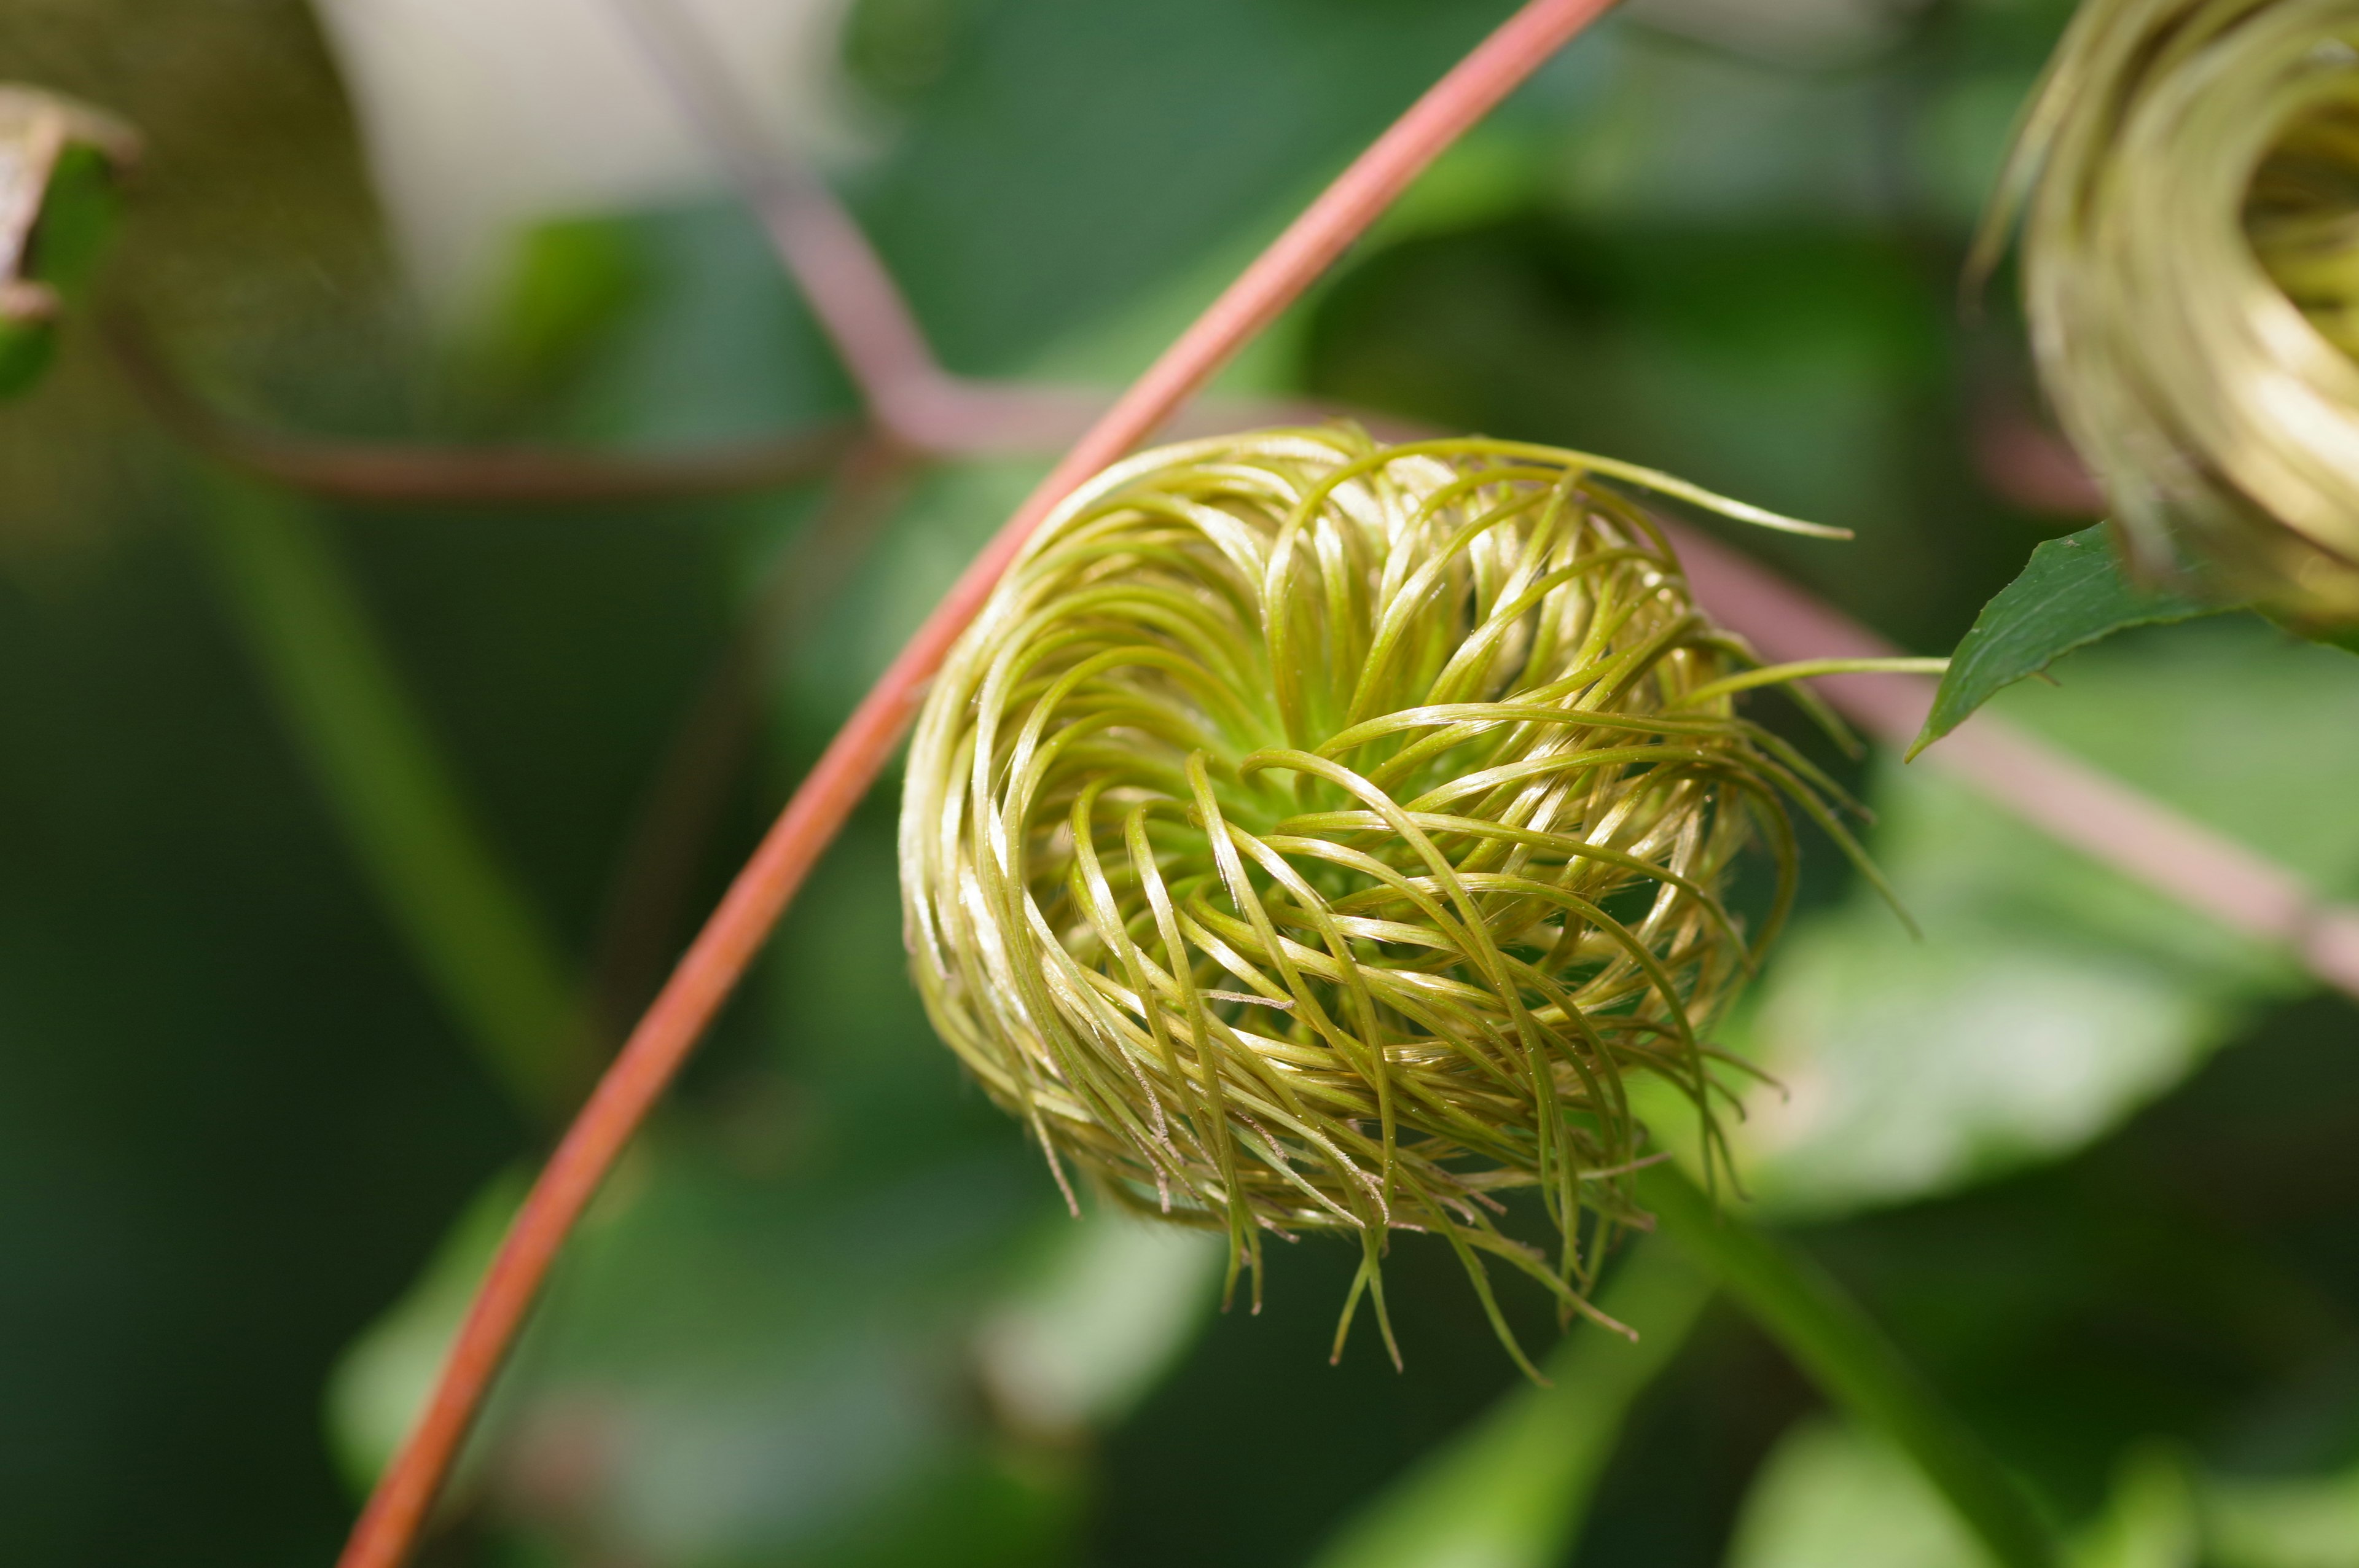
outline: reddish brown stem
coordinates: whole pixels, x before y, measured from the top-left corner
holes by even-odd
[[[843,419],[765,438],[671,453],[616,453],[530,446],[484,447],[328,439],[263,427],[224,415],[200,399],[168,365],[143,324],[127,310],[115,309],[103,322],[118,364],[151,413],[183,440],[229,467],[286,487],[333,500],[402,506],[573,506],[738,493],[805,482],[826,471],[864,443],[915,453],[919,448],[908,432],[882,420]],[[995,412],[964,427],[963,447],[938,431],[928,451],[937,457],[1055,449],[1103,406],[1103,398],[1078,402],[1051,389],[972,382],[960,384],[976,399],[1039,411],[1056,401],[1060,424]],[[1180,418],[1183,433],[1209,433],[1256,425],[1317,422],[1349,416],[1381,434],[1388,427],[1385,416],[1287,399],[1207,400]]]
[[[1079,389],[970,380],[942,368],[914,312],[864,232],[818,172],[794,150],[766,135],[691,16],[671,0],[611,0],[647,62],[763,226],[782,264],[796,281],[876,422],[898,442],[919,452],[951,453],[1057,449],[1086,430],[1103,405],[1099,396]]]
[[[765,134],[690,12],[674,0],[612,0],[648,63],[761,224],[779,262],[798,285],[875,420],[892,441],[918,454],[952,456],[1055,450],[1082,437],[1105,411],[1105,395],[1094,390],[956,375],[942,365],[908,300],[851,211],[798,150]],[[1206,433],[1255,425],[1321,422],[1338,411],[1279,401],[1197,410]]]
[[[676,454],[614,454],[534,448],[473,448],[325,440],[255,428],[219,413],[194,395],[169,366],[143,320],[131,308],[117,307],[103,317],[103,330],[119,366],[155,416],[190,445],[241,470],[296,490],[341,500],[391,504],[581,504],[736,492],[802,481],[826,470],[864,438],[858,421],[841,421],[772,438]]]
[[[908,455],[878,437],[849,453],[828,492],[793,543],[779,552],[738,632],[680,720],[653,779],[613,875],[590,973],[600,1018],[613,1021],[616,1035],[654,991],[693,911],[693,877],[759,726],[764,672],[817,607],[841,589],[871,538],[904,494],[914,470]]]
[[[1301,294],[1445,147],[1451,144],[1558,49],[1608,8],[1613,0],[1531,0],[1436,84],[1349,167],[1092,427],[979,556],[853,714],[736,879],[565,1135],[512,1226],[462,1325],[423,1417],[379,1482],[340,1560],[340,1568],[397,1568],[408,1556],[481,1402],[564,1239],[616,1159],[749,965],[803,880],[897,747],[929,680],[1025,540],[1065,494],[1155,431],[1245,343]]]

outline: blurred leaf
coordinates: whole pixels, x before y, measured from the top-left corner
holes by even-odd
[[[482,1506],[527,1535],[575,1540],[582,1530],[679,1565],[739,1563],[753,1554],[917,1530],[910,1517],[863,1522],[874,1510],[908,1517],[920,1479],[971,1494],[996,1487],[973,1476],[957,1378],[962,1329],[986,1303],[1013,1221],[1027,1213],[1003,1162],[938,1164],[864,1192],[820,1178],[745,1178],[675,1141],[658,1140],[633,1154],[576,1233],[549,1298],[498,1388],[467,1462]],[[330,1431],[349,1475],[364,1486],[394,1451],[421,1405],[524,1187],[513,1171],[493,1181],[461,1216],[416,1284],[348,1349],[329,1384]]]
[[[1632,25],[1633,18],[1600,34],[1592,48],[1613,49],[1615,89],[1567,125],[1560,177],[1564,195],[1585,214],[1714,222],[1754,220],[1764,229],[1791,226],[1799,219],[1870,214],[1888,205],[1894,193],[1880,162],[1890,138],[1874,72],[1788,70]],[[1774,8],[1754,5],[1743,9],[1767,16]]]
[[[508,1513],[561,1530],[589,1529],[618,1548],[680,1567],[784,1550],[842,1530],[896,1495],[905,1476],[951,1462],[971,1435],[961,1393],[964,1341],[974,1314],[1004,1268],[1006,1244],[1036,1210],[1027,1203],[1029,1167],[995,1155],[923,1161],[859,1184],[809,1168],[749,1179],[680,1142],[648,1162],[634,1190],[617,1192],[602,1224],[580,1238],[526,1364],[504,1460]]]
[[[529,1184],[525,1172],[511,1169],[492,1179],[463,1209],[408,1292],[351,1344],[330,1374],[325,1395],[326,1426],[332,1450],[353,1493],[364,1496],[396,1454],[421,1414],[455,1334]]]
[[[2078,1148],[2180,1079],[2263,1001],[2299,993],[2313,983],[2286,957],[2050,841],[1936,772],[1886,763],[1872,792],[1883,816],[1869,846],[1927,933],[1918,944],[1866,893],[1801,920],[1767,977],[1723,1033],[1783,1084],[1751,1095],[1740,1163],[1763,1201],[1783,1214],[1823,1214],[1942,1192]],[[2020,687],[2001,700],[2008,715],[2219,830],[2310,874],[2326,892],[2350,887],[2359,871],[2359,816],[2349,811],[2350,780],[2359,774],[2359,670],[2337,654],[2285,638],[2256,620],[2244,618],[2143,634],[2078,655],[2062,666],[2062,687]],[[2300,766],[2285,765],[2283,736],[2304,736]]]
[[[1567,1336],[1544,1367],[1552,1388],[1517,1387],[1466,1430],[1419,1463],[1345,1523],[1315,1560],[1316,1568],[1545,1568],[1562,1561],[1586,1518],[1590,1498],[1611,1458],[1631,1404],[1680,1351],[1711,1292],[1709,1281],[1674,1247],[1647,1240],[1621,1266],[1597,1301],[1601,1310],[1640,1332],[1636,1345],[1593,1325],[1582,1325]]]
[[[2038,55],[2033,54],[2011,64],[1972,69],[1929,94],[1919,113],[1911,146],[1916,170],[1931,209],[1956,232],[1970,232],[1981,220],[2013,139],[2015,122],[2038,79]]]
[[[974,1336],[979,1370],[1001,1409],[1022,1428],[1046,1435],[1068,1434],[1106,1425],[1125,1414],[1195,1336],[1217,1299],[1227,1251],[1223,1239],[1212,1232],[1158,1223],[1099,1203],[1086,1219],[1059,1221],[1053,1241],[1032,1280],[1019,1281],[984,1317]]]
[[[844,18],[841,44],[845,69],[853,80],[886,104],[904,104],[936,85],[951,67],[954,56],[977,21],[978,0],[853,0]]]
[[[858,406],[805,304],[786,276],[756,222],[733,203],[704,201],[549,227],[532,243],[510,303],[522,319],[493,335],[560,350],[543,364],[561,380],[561,433],[570,438],[642,449],[742,438],[796,428]]]
[[[1039,1157],[961,1079],[953,1061],[930,1037],[902,969],[889,821],[858,819],[773,945],[756,996],[769,1004],[759,1041],[725,1038],[707,1047],[719,1077],[646,1135],[576,1235],[497,1394],[473,1496],[474,1516],[508,1545],[570,1560],[582,1544],[680,1568],[1057,1562],[1081,1514],[1082,1473],[1069,1459],[1075,1430],[1035,1431],[1027,1411],[1079,1411],[1089,1423],[1113,1418],[1201,1325],[1223,1249],[1066,1218]],[[337,1382],[364,1412],[359,1393],[418,1376],[455,1326],[463,1298],[449,1281],[480,1272],[491,1236],[468,1217],[410,1297],[359,1344]]]
[[[749,1179],[677,1141],[660,1141],[619,1178],[573,1242],[563,1270],[500,1395],[484,1507],[528,1538],[595,1539],[680,1567],[767,1560],[790,1549],[802,1563],[897,1534],[955,1531],[955,1519],[919,1529],[912,1505],[954,1475],[969,1498],[997,1497],[964,1394],[964,1347],[977,1320],[997,1303],[1009,1244],[1037,1210],[1019,1174],[999,1157],[929,1162],[883,1182],[854,1185],[810,1169]],[[412,1296],[357,1347],[338,1382],[358,1396],[427,1361],[426,1346],[447,1344],[463,1301],[440,1261]],[[471,1220],[445,1251],[461,1275]],[[1062,1509],[1018,1509],[1049,1530]]]
[[[2359,654],[2359,628],[2338,630],[2328,630],[2307,633],[2311,641]]]
[[[1997,700],[2007,717],[2195,818],[2297,870],[2321,892],[2359,894],[2359,814],[2348,810],[2348,783],[2359,774],[2359,669],[2340,654],[2288,636],[2256,618],[2229,616],[2181,626],[2131,633],[2073,658],[2057,671],[2060,685],[2022,685]]]
[[[56,353],[55,325],[49,319],[0,320],[0,401],[16,396],[30,389],[38,381]]]
[[[1503,0],[1435,5],[1413,0],[1195,0],[1184,7],[1109,6],[1093,0],[1005,0],[963,9],[940,75],[911,106],[909,123],[863,192],[863,217],[952,369],[998,374],[1025,362],[1043,342],[1125,312],[1140,293],[1190,274],[1212,253],[1244,238],[1264,242],[1285,222],[1306,187],[1330,174],[1512,8]]]
[[[1658,1228],[1702,1265],[1832,1402],[1904,1455],[1922,1482],[1937,1493],[1941,1509],[2002,1568],[2058,1568],[2057,1543],[2025,1490],[1849,1292],[1806,1254],[1731,1215],[1674,1164],[1656,1163],[1638,1173],[1635,1195],[1656,1217]]]
[[[287,724],[387,914],[448,1006],[522,1103],[552,1113],[582,1087],[589,1023],[557,948],[490,844],[370,624],[369,617],[306,501],[225,476],[209,475],[203,533],[227,607]]]
[[[2077,1542],[2072,1568],[2346,1568],[2359,1558],[2359,1468],[2323,1476],[2257,1476],[2205,1472],[2171,1446],[2150,1443],[2133,1447],[2118,1469],[2103,1509]]]
[[[2072,1558],[2073,1568],[2197,1568],[2202,1561],[2196,1481],[2186,1461],[2170,1448],[2145,1444],[2132,1451],[2117,1471],[2114,1484],[2098,1518],[2080,1534]]]
[[[1736,1524],[1727,1568],[1824,1568],[1854,1564],[1877,1568],[1987,1568],[1987,1559],[1912,1465],[1885,1441],[1855,1428],[1821,1419],[1801,1423],[1782,1439],[1752,1485]]]
[[[1884,862],[1926,929],[1923,942],[1912,941],[1885,909],[1856,905],[1812,921],[1790,937],[1745,1029],[1782,1090],[1759,1092],[1743,1133],[1747,1179],[1777,1212],[1821,1214],[1936,1193],[2079,1147],[2179,1079],[2234,1022],[2221,992],[2234,982],[2201,963],[2178,970],[2139,942],[2115,943],[2065,922],[2035,933],[1998,911],[1928,905],[1916,890],[1921,864],[1898,849]],[[2020,868],[2038,849],[1960,791],[1939,816],[1962,843],[1999,841]],[[1930,802],[1914,802],[1910,827],[1938,834]]]
[[[569,388],[636,313],[643,313],[658,276],[649,261],[653,240],[647,224],[609,218],[575,218],[537,224],[519,235],[505,302],[470,359],[464,384],[471,396],[495,409]]]
[[[1445,151],[1403,194],[1358,243],[1369,250],[1427,234],[1448,233],[1513,217],[1527,208],[1546,169],[1538,141],[1494,120],[1483,123]]]
[[[2201,1474],[2169,1446],[2145,1443],[2128,1451],[2096,1516],[2077,1534],[2068,1559],[2072,1568],[2346,1568],[2359,1558],[2359,1471],[2320,1477],[2264,1479]],[[1830,1564],[1874,1563],[1876,1568],[1982,1568],[1983,1560],[1951,1525],[1938,1498],[1883,1441],[1855,1428],[1814,1420],[1798,1427],[1782,1440],[1754,1483],[1740,1518],[1727,1568],[1823,1568]]]
[[[2221,1568],[2346,1568],[2359,1558],[2359,1467],[2339,1475],[2312,1478],[2209,1477],[2203,1485],[2201,1504],[2206,1539],[2206,1563]]]
[[[114,225],[117,205],[114,186],[119,165],[133,157],[137,142],[125,126],[71,100],[36,89],[0,85],[0,400],[20,395],[37,381],[53,355],[60,302],[78,296],[93,271]]]
[[[2101,524],[2038,546],[2022,573],[1988,603],[1956,649],[1922,730],[1908,752],[1911,758],[1962,722],[2000,689],[2038,673],[2066,654],[2130,627],[2181,621],[2220,612],[2224,607],[2133,585],[2123,571],[2107,535],[2108,525]]]
[[[117,167],[108,153],[91,146],[72,142],[60,150],[41,204],[40,216],[29,237],[26,272],[71,298],[90,283],[120,217]]]

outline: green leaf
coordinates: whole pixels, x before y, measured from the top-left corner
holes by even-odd
[[[1139,1400],[1196,1336],[1218,1300],[1227,1253],[1220,1235],[1137,1217],[1101,1202],[1082,1224],[1059,1216],[1029,1277],[1014,1282],[1006,1300],[987,1312],[973,1337],[978,1377],[998,1408],[1028,1432],[1071,1434],[1110,1426]]]
[[[60,150],[50,174],[38,221],[29,237],[26,274],[70,297],[77,295],[92,277],[116,227],[121,207],[114,164],[105,151],[75,142]]]
[[[1767,974],[1718,1038],[1757,1062],[1780,1086],[1749,1095],[1746,1119],[1732,1130],[1748,1188],[1778,1217],[1822,1217],[1952,1191],[2079,1149],[2184,1078],[2263,1005],[2315,985],[2288,957],[2049,839],[1945,773],[1886,762],[1867,793],[1879,818],[1867,846],[1925,931],[1913,942],[1869,889],[1800,918]],[[2246,616],[2125,637],[2071,657],[2060,687],[2022,685],[1996,699],[2005,717],[2206,826],[2291,867],[2328,895],[2359,889],[2359,817],[2349,810],[2350,779],[2359,775],[2359,667]],[[2301,736],[2299,766],[2288,765],[2287,735]]]
[[[1959,1540],[1972,1538],[1999,1568],[2056,1568],[2060,1554],[2030,1498],[1849,1295],[1811,1260],[1720,1208],[1674,1164],[1657,1164],[1639,1174],[1637,1198],[1656,1216],[1658,1230],[1717,1276],[1729,1292],[1834,1404],[1892,1446],[1945,1506]],[[1914,1563],[1919,1568],[1949,1568],[1941,1556],[1905,1557],[1878,1553],[1771,1559],[1776,1562]]]
[[[1677,1249],[1648,1240],[1610,1281],[1599,1302],[1602,1311],[1638,1329],[1636,1346],[1593,1325],[1575,1327],[1547,1364],[1551,1387],[1519,1387],[1352,1517],[1315,1560],[1315,1568],[1544,1568],[1565,1560],[1633,1401],[1678,1353],[1712,1292],[1706,1274]]]
[[[2352,1542],[2359,1538],[2359,1465],[2323,1476],[2212,1476],[2203,1486],[2201,1510],[2211,1550],[2205,1560],[2230,1568],[2321,1568],[2350,1559]]]
[[[1892,1444],[1869,1431],[1820,1418],[1799,1424],[1780,1441],[1748,1494],[1738,1519],[1728,1560],[1732,1568],[1813,1568],[1831,1563],[1877,1563],[1888,1568],[1982,1568],[1987,1560],[1931,1487]]]
[[[1986,605],[1957,648],[1920,735],[1908,752],[1910,758],[1960,724],[2000,689],[2044,670],[2064,654],[2133,626],[2176,622],[2219,612],[2227,607],[2139,588],[2125,578],[2101,524],[2037,546],[2023,572]]]
[[[394,1456],[425,1408],[453,1338],[528,1187],[527,1173],[513,1167],[492,1177],[462,1211],[409,1289],[355,1340],[332,1371],[325,1392],[326,1433],[332,1455],[354,1495],[364,1495]],[[471,1449],[459,1487],[472,1485],[478,1461]]]
[[[2203,1551],[2200,1479],[2173,1444],[2149,1440],[2134,1446],[2116,1465],[2113,1484],[2102,1509],[2077,1535],[2072,1559],[2074,1568],[2180,1568],[2189,1563],[2220,1561]]]
[[[38,381],[54,357],[56,340],[55,323],[46,319],[16,320],[0,319],[0,402],[27,391]]]
[[[128,131],[103,116],[64,99],[29,89],[0,89],[0,206],[20,215],[0,229],[0,400],[15,396],[35,385],[54,356],[60,301],[77,297],[93,273],[114,227],[118,211],[116,170],[136,145]]]
[[[2359,655],[2359,627],[2302,633],[2310,641]]]

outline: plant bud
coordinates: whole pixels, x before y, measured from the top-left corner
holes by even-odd
[[[2066,431],[2108,492],[2119,538],[2137,576],[2230,601],[2248,601],[2310,631],[2359,622],[2359,0],[2086,0],[2066,34],[2027,118],[1980,250],[1986,263],[2006,222],[2021,211],[2024,293],[2041,378]]]
[[[1232,1285],[1267,1234],[1338,1231],[1358,1238],[1364,1260],[1336,1343],[1364,1292],[1384,1319],[1379,1261],[1391,1228],[1432,1231],[1456,1249],[1505,1339],[1483,1261],[1504,1260],[1580,1311],[1597,1249],[1634,1213],[1627,1181],[1647,1139],[1627,1098],[1634,1080],[1657,1078],[1687,1097],[1715,1150],[1721,1087],[1706,1031],[1784,912],[1793,880],[1789,803],[1829,823],[1823,779],[1731,707],[1755,660],[1696,610],[1672,550],[1608,477],[1782,524],[1649,471],[1558,449],[1474,438],[1383,447],[1349,426],[1204,439],[1135,456],[1086,484],[1044,524],[936,677],[911,744],[900,838],[907,942],[932,1022],[992,1097],[1032,1129],[1057,1170],[1078,1165],[1115,1202],[1230,1236]],[[1733,862],[1760,842],[1777,870],[1769,914],[1750,935],[1722,902]],[[1552,1259],[1503,1232],[1501,1193],[1531,1187],[1562,1241]]]

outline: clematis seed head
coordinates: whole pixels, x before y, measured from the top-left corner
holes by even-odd
[[[2006,225],[2021,213],[2023,290],[2040,378],[2066,431],[2108,492],[2119,538],[2137,576],[2232,601],[2252,601],[2297,626],[2330,630],[2359,623],[2359,0],[2083,0],[2033,101],[1980,245],[1980,265],[1994,257]]]
[[[1761,681],[1746,646],[1700,613],[1660,529],[1621,487],[1668,492],[1774,525],[1783,521],[1647,470],[1555,449],[1468,438],[1387,447],[1344,426],[1205,438],[1132,457],[1084,485],[1044,524],[939,673],[914,732],[899,837],[907,941],[931,1022],[988,1093],[1034,1131],[1060,1178],[1075,1167],[1118,1204],[1229,1236],[1232,1287],[1270,1235],[1335,1231],[1357,1239],[1363,1261],[1336,1342],[1364,1296],[1385,1322],[1380,1263],[1392,1229],[1430,1231],[1455,1248],[1513,1355],[1484,1265],[1524,1271],[1580,1312],[1599,1249],[1636,1214],[1628,1178],[1647,1147],[1630,1089],[1647,1079],[1683,1095],[1718,1158],[1725,1098],[1708,1030],[1782,916],[1793,885],[1792,806],[1832,825],[1825,780],[1732,707],[1736,688]],[[1776,873],[1767,915],[1750,929],[1723,901],[1733,865],[1755,844]],[[1549,1256],[1502,1229],[1502,1194],[1529,1188],[1560,1240]]]

